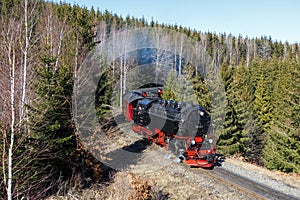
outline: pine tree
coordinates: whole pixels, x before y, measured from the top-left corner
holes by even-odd
[[[210,105],[208,109],[211,116],[211,133],[213,133],[217,136],[221,134],[223,127],[224,120],[226,116],[226,110],[227,102],[225,90],[222,78],[219,74],[219,70],[216,66],[212,65],[209,65],[207,69],[207,73],[204,82],[205,88],[207,88],[208,92],[205,96],[207,95],[209,98],[209,105]]]
[[[162,95],[162,97],[163,99],[172,100],[178,101],[179,99],[179,98],[176,94],[179,87],[179,85],[177,79],[176,72],[174,70],[170,70],[168,74],[168,75],[165,86],[164,87],[164,91]]]
[[[112,93],[113,81],[111,73],[110,74],[109,70],[105,70],[100,76],[99,81],[96,92],[95,97],[95,105],[97,112],[98,117],[100,122],[111,114],[111,110],[110,108],[112,101],[111,103]]]
[[[200,106],[201,105],[206,108],[206,109],[209,113],[211,110],[210,94],[209,91],[208,87],[203,79],[200,74],[196,74],[191,80],[193,86],[193,90],[196,97],[197,102]]]
[[[295,90],[297,83],[297,79],[292,72],[294,68],[297,64],[290,60],[283,61],[285,62],[274,61],[274,66],[277,62],[276,74],[276,79],[274,85],[273,99],[272,99],[274,107],[273,111],[272,128],[268,131],[266,144],[264,150],[264,163],[267,168],[272,169],[280,170],[286,172],[299,172],[300,168],[300,158],[299,153],[300,141],[293,127],[293,120],[294,116],[293,109],[297,103],[293,101],[293,95],[297,90]]]
[[[300,161],[299,150],[300,146],[298,141],[294,138],[290,137],[281,130],[275,129],[271,129],[267,135],[267,143],[264,148],[264,166],[269,169],[275,170],[279,170],[287,173],[292,172],[296,172],[296,173],[300,171]]]
[[[249,68],[245,66],[242,66],[235,69],[235,73],[233,75],[233,80],[230,85],[229,96],[231,97],[233,106],[236,114],[237,123],[236,124],[239,134],[237,134],[240,145],[239,152],[247,161],[253,162],[257,164],[262,165],[262,153],[264,142],[264,133],[259,125],[252,112],[253,96],[250,91],[250,87],[249,83],[250,81],[250,77]]]
[[[197,103],[196,95],[194,90],[193,83],[193,78],[195,75],[195,70],[194,66],[190,65],[185,65],[183,68],[183,73],[179,78],[179,84],[180,88],[178,92],[177,92],[179,97],[181,93],[181,99],[179,99],[180,101],[185,102],[190,102]]]
[[[222,73],[226,91],[227,101],[226,113],[224,125],[219,137],[218,145],[219,145],[222,152],[226,154],[238,154],[236,153],[244,154],[245,150],[246,134],[244,130],[245,122],[245,118],[247,118],[247,111],[244,106],[245,106],[245,101],[243,92],[247,92],[247,85],[243,84],[243,78],[236,71],[238,70],[231,67],[223,66],[223,70]],[[241,87],[245,89],[241,90]]]
[[[34,102],[31,114],[33,137],[49,148],[49,151],[54,155],[48,158],[52,158],[58,168],[63,168],[68,156],[76,147],[76,139],[74,133],[74,128],[72,124],[71,111],[71,99],[73,87],[72,82],[72,70],[67,66],[61,66],[58,71],[54,71],[53,64],[56,59],[46,56],[41,58],[45,65],[39,68],[38,73],[37,81],[35,85],[36,101]]]
[[[232,154],[236,152],[237,152],[237,138],[234,137],[237,131],[236,122],[236,115],[231,100],[229,96],[230,85],[233,79],[233,68],[224,65],[223,64],[221,73],[225,88],[226,96],[227,99],[225,120],[223,127],[219,135],[218,146],[221,151],[222,152],[226,154]]]
[[[268,131],[271,125],[272,115],[272,111],[273,107],[271,103],[271,98],[269,93],[266,87],[266,83],[264,75],[261,75],[256,89],[255,92],[254,108],[254,112],[258,119],[258,121],[259,125],[263,127],[264,131]]]
[[[240,152],[240,148],[239,133],[238,128],[236,125],[237,121],[236,120],[236,114],[231,103],[228,103],[227,105],[225,121],[221,132],[219,135],[218,146],[221,152],[225,154],[230,155]]]

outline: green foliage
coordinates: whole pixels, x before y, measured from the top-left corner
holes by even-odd
[[[247,117],[247,122],[244,127],[243,132],[244,132],[247,139],[245,142],[245,151],[243,155],[247,161],[263,166],[263,150],[265,143],[266,139],[265,138],[265,134],[263,131],[262,127],[260,127],[254,118],[253,116],[248,118]]]
[[[198,104],[204,106],[207,110],[209,113],[211,109],[210,95],[209,90],[207,86],[205,81],[203,79],[200,74],[196,74],[190,81],[192,82],[193,88],[194,93]]]
[[[100,76],[99,81],[96,92],[95,97],[95,105],[97,112],[98,118],[99,116],[99,121],[101,121],[106,117],[108,117],[111,113],[110,104],[111,106],[112,90],[113,82],[111,73],[107,70],[105,70]]]
[[[297,136],[298,125],[294,126],[298,116],[292,109],[299,105],[299,89],[297,87],[299,79],[299,73],[297,70],[297,62],[294,62],[294,58],[283,61],[275,57],[271,61],[261,60],[257,60],[251,64],[250,72],[250,76],[247,82],[250,94],[250,98],[244,102],[251,102],[247,105],[251,110],[250,115],[246,116],[250,123],[245,125],[244,131],[248,139],[245,144],[246,151],[244,155],[251,161],[264,165],[270,169],[274,169],[286,172],[299,172],[299,136]],[[298,94],[294,96],[293,100],[293,94]]]
[[[177,76],[175,71],[171,70],[172,71],[169,71],[165,86],[164,87],[164,91],[162,97],[162,98],[172,100],[183,102],[192,102],[196,103],[196,97],[193,85],[193,71],[188,71],[193,69],[193,67],[192,66],[188,66],[184,68],[184,72],[183,75],[179,75]]]
[[[179,88],[179,84],[177,78],[176,72],[174,70],[170,70],[168,74],[167,80],[165,85],[164,87],[164,91],[162,97],[163,98],[165,99],[178,101],[179,99],[178,92]]]
[[[270,125],[272,118],[272,111],[273,107],[271,103],[271,98],[269,92],[267,91],[265,78],[263,77],[265,76],[261,75],[257,87],[255,91],[255,94],[254,107],[253,107],[255,115],[257,116],[259,125],[263,127],[266,132],[270,127]]]
[[[40,182],[41,188],[43,184],[49,183],[47,188],[55,192],[58,185],[58,180],[63,181],[70,179],[75,171],[75,167],[83,163],[73,163],[75,158],[78,145],[77,137],[75,131],[75,127],[72,116],[72,104],[74,69],[74,62],[76,66],[81,63],[83,58],[86,53],[93,45],[93,32],[92,27],[94,22],[88,10],[66,4],[54,5],[54,4],[47,9],[53,9],[52,11],[63,22],[65,27],[72,27],[61,39],[61,53],[59,57],[53,56],[53,48],[49,42],[42,42],[38,45],[40,50],[38,64],[35,68],[34,78],[32,81],[35,99],[29,106],[30,129],[31,133],[29,138],[31,143],[26,146],[30,146],[33,152],[39,152],[41,148],[46,150],[39,154],[44,159],[36,160],[33,164],[33,170],[40,172],[32,177],[48,177],[46,181]]]
[[[291,172],[295,172],[299,173],[300,171],[300,154],[299,156],[300,143],[296,139],[288,137],[285,133],[280,130],[274,130],[276,129],[269,131],[269,133],[267,137],[267,144],[265,145],[264,152],[264,165],[269,169],[275,170],[279,170],[287,173]]]
[[[42,61],[45,65],[40,67],[38,71],[39,76],[35,85],[37,100],[34,104],[35,109],[31,112],[32,128],[35,134],[35,138],[43,142],[47,143],[49,147],[58,158],[66,156],[69,153],[76,147],[75,137],[73,134],[73,128],[71,114],[71,99],[73,86],[71,81],[73,74],[69,67],[65,66],[61,66],[57,71],[52,67],[53,59],[50,59],[43,57]]]
[[[197,103],[196,93],[195,88],[195,70],[194,66],[190,65],[187,65],[183,67],[183,73],[181,77],[179,77],[180,87],[181,85],[180,90],[182,94],[180,101],[187,102],[192,102]]]
[[[219,135],[218,145],[221,152],[225,154],[230,155],[241,152],[240,136],[239,135],[240,133],[237,126],[236,125],[237,123],[236,114],[234,110],[232,105],[228,102],[227,107],[225,121],[223,128],[220,134]]]
[[[222,74],[226,92],[227,96],[227,100],[226,113],[224,125],[222,130],[219,136],[218,144],[222,152],[228,155],[236,154],[240,154],[245,155],[248,150],[246,144],[249,139],[247,135],[249,133],[245,130],[245,126],[250,115],[247,109],[247,104],[249,104],[249,99],[248,97],[249,93],[247,83],[245,80],[247,80],[247,74],[242,67],[237,69],[224,65],[222,69]]]
[[[205,87],[207,87],[208,91],[209,92],[205,95],[210,100],[206,101],[211,105],[207,108],[211,116],[212,120],[211,127],[212,127],[211,132],[217,135],[220,135],[223,128],[223,125],[226,113],[226,107],[227,103],[225,91],[223,81],[222,83],[222,78],[219,74],[218,70],[215,70],[214,66],[213,65],[209,65],[207,71],[207,76],[204,82]]]
[[[296,63],[292,60],[287,60],[283,62],[273,61],[273,65],[277,65],[276,66],[273,95],[272,102],[274,106],[273,112],[273,123],[267,134],[268,134],[266,145],[263,152],[264,154],[264,163],[267,168],[280,170],[286,172],[299,172],[300,166],[300,159],[299,155],[300,141],[299,134],[297,134],[299,127],[298,121],[299,111],[297,114],[293,111],[295,107],[299,106],[299,72],[294,73],[298,68]]]

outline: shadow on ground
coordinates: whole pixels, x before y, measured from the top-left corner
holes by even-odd
[[[105,156],[111,159],[107,164],[108,165],[113,168],[117,170],[124,170],[128,168],[131,165],[137,164],[137,162],[141,159],[142,155],[142,153],[150,144],[150,142],[146,139],[141,139],[129,145],[108,153]]]

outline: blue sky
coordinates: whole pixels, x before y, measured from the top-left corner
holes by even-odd
[[[270,36],[275,40],[284,42],[287,41],[291,43],[300,42],[300,0],[210,0],[65,0],[63,1],[73,4],[75,3],[82,6],[99,8],[101,12],[107,9],[114,14],[122,15],[124,18],[128,15],[139,18],[143,17],[150,22],[152,18],[160,23],[183,25],[183,27],[189,27],[203,32],[208,31],[217,33],[222,33],[246,36],[251,37],[259,37],[263,35]]]

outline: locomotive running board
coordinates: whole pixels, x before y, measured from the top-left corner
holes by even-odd
[[[214,162],[210,163],[209,162],[205,160],[193,159],[187,159],[189,160],[185,160],[186,164],[190,166],[196,167],[207,168],[212,168],[214,166]]]

